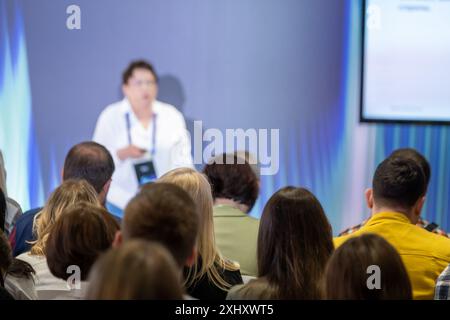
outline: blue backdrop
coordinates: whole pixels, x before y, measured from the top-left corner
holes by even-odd
[[[369,186],[375,165],[395,148],[402,146],[416,147],[430,159],[434,171],[424,215],[448,228],[450,135],[448,127],[428,126],[358,124],[361,2],[349,0],[242,0],[238,1],[172,0],[114,0],[76,0],[81,9],[81,30],[67,30],[66,25],[66,8],[74,2],[62,0],[0,0],[0,148],[4,151],[8,174],[8,193],[20,202],[25,209],[41,204],[60,181],[60,173],[65,155],[73,144],[91,138],[97,117],[106,105],[121,98],[120,85],[121,73],[131,59],[145,58],[153,62],[161,78],[159,99],[173,104],[183,112],[189,126],[196,120],[202,120],[206,128],[275,128],[280,129],[280,172],[274,176],[263,176],[261,196],[252,214],[258,216],[265,202],[275,190],[287,184],[300,185],[311,189],[323,204],[335,232],[367,216],[368,212],[364,205],[363,190]]]

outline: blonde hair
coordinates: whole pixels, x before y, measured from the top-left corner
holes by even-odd
[[[222,269],[233,271],[239,270],[239,265],[222,257],[215,243],[215,239],[213,217],[213,201],[211,187],[206,177],[202,174],[190,168],[179,168],[171,171],[162,176],[158,181],[175,184],[185,190],[192,198],[196,204],[200,219],[199,232],[197,243],[197,251],[201,259],[201,267],[198,258],[190,268],[185,285],[189,287],[199,280],[206,274],[210,282],[225,291],[232,286],[224,280],[219,270]]]
[[[85,180],[67,180],[53,191],[44,207],[36,216],[33,226],[33,232],[37,237],[37,241],[32,242],[31,255],[45,255],[46,242],[50,232],[55,222],[66,208],[70,206],[84,201],[96,205],[101,206],[101,203],[99,202],[98,195],[94,188]]]

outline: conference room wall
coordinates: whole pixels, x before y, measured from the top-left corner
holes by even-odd
[[[53,1],[8,0],[0,6],[2,22],[0,49],[1,65],[0,96],[0,108],[9,115],[0,119],[11,124],[0,136],[1,147],[5,152],[10,192],[27,208],[40,204],[59,182],[64,156],[73,144],[91,138],[97,117],[105,106],[121,98],[120,84],[121,73],[129,61],[136,58],[146,58],[154,63],[161,78],[159,99],[173,104],[182,111],[191,130],[193,121],[201,119],[205,128],[232,129],[280,129],[280,170],[275,176],[262,176],[261,196],[251,214],[259,216],[265,202],[275,190],[287,184],[300,185],[311,189],[324,205],[335,232],[367,215],[363,200],[363,189],[370,185],[370,177],[376,162],[396,146],[395,135],[388,126],[359,125],[357,121],[359,82],[359,33],[360,4],[354,1],[336,0],[251,0],[231,1],[179,0],[159,1],[139,0]],[[66,7],[76,3],[81,9],[81,30],[66,29]],[[431,155],[433,161],[448,153],[442,147]],[[447,224],[442,215],[437,222]],[[392,142],[381,147],[381,140]],[[27,97],[17,101],[18,95]]]

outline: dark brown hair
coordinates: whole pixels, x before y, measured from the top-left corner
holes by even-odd
[[[109,151],[103,146],[95,142],[88,141],[77,144],[70,149],[65,159],[63,173],[63,180],[74,179],[83,179],[93,186],[97,193],[101,192],[105,184],[110,180],[115,169],[114,161]]]
[[[425,181],[427,186],[428,186],[431,176],[431,168],[429,163],[425,157],[420,153],[416,150],[412,148],[401,148],[393,151],[389,156],[389,157],[396,158],[407,158],[411,159],[415,161],[422,167],[425,177]]]
[[[320,203],[312,193],[303,188],[285,187],[276,192],[269,200],[265,207],[261,218],[258,239],[258,246],[257,250],[258,260],[259,277],[265,277],[272,291],[270,299],[318,299],[322,297],[321,286],[321,280],[328,260],[333,250],[332,233],[331,227]]]
[[[380,163],[375,172],[373,178],[373,195],[375,202],[379,205],[392,206],[401,207],[405,209],[410,209],[425,193],[427,188],[425,175],[421,166],[414,159],[399,157],[389,157]]]
[[[366,234],[359,237],[352,238],[343,243],[334,253],[330,259],[326,271],[325,281],[326,299],[367,300],[412,299],[412,293],[411,284],[405,267],[397,251],[384,239],[379,236],[372,234]],[[379,266],[381,289],[369,289],[368,284],[368,279],[371,275],[371,271],[367,268],[370,266]]]
[[[104,217],[110,213],[107,213],[104,208],[87,203],[82,202],[66,209],[64,213],[56,221],[51,230],[47,241],[46,250],[47,264],[52,274],[56,277],[66,280],[71,274],[67,272],[67,268],[72,265],[78,266],[81,271],[81,280],[86,280],[88,274],[91,267],[99,255],[111,246],[115,232],[108,224]]]
[[[207,176],[211,186],[213,197],[214,199],[219,198],[231,199],[249,207],[249,211],[252,209],[258,196],[259,190],[259,185],[258,178],[249,163],[242,158],[232,155],[224,154],[213,159],[204,168],[203,173]]]
[[[98,260],[93,267],[89,277],[89,285],[87,295],[87,299],[94,300],[148,300],[152,299],[165,300],[182,300],[181,273],[172,256],[162,245],[142,240],[130,240],[122,245],[118,248],[112,249],[102,256]]]
[[[122,225],[124,240],[139,238],[159,242],[166,246],[173,255],[179,266],[183,266],[188,258],[191,254],[195,246],[199,225],[199,217],[197,213],[195,204],[187,192],[175,185],[166,183],[152,183],[154,184],[145,185],[137,195],[130,201],[126,207]]]
[[[149,71],[153,74],[154,77],[156,82],[160,81],[159,80],[158,76],[152,64],[144,60],[135,60],[137,61],[132,61],[128,66],[123,73],[122,78],[122,84],[127,84],[129,79],[131,78],[135,69],[145,69]]]

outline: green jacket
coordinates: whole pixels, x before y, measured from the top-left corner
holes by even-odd
[[[214,223],[216,244],[224,257],[237,262],[240,264],[240,270],[242,275],[257,276],[257,242],[259,226],[259,220],[248,215],[233,207],[225,205],[219,205],[214,207]]]

